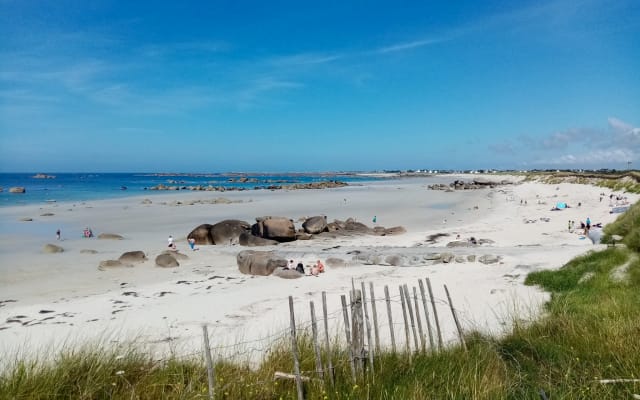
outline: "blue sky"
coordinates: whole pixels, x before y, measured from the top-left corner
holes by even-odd
[[[640,167],[640,3],[636,0],[555,0],[506,2],[256,1],[157,2],[0,0],[0,172],[126,171],[224,172],[229,171],[318,171],[404,169],[450,169],[615,168]]]

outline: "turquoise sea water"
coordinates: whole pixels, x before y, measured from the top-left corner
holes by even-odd
[[[344,173],[325,173],[241,174],[161,174],[139,173],[51,173],[47,174],[56,178],[44,179],[35,178],[35,173],[0,173],[0,207],[33,204],[43,204],[48,202],[79,201],[116,198],[143,195],[148,196],[171,193],[171,191],[163,191],[149,190],[149,188],[159,185],[185,187],[198,185],[220,187],[227,189],[259,190],[274,185],[285,185],[336,180],[352,184],[379,179],[373,177]],[[24,187],[27,191],[21,194],[9,193],[10,187]],[[247,178],[249,182],[239,182],[240,178]]]

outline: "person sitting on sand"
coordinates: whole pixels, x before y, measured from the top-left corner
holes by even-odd
[[[319,273],[323,273],[325,272],[325,268],[323,264],[320,260],[317,260],[316,266],[315,266],[318,270]]]
[[[313,265],[310,271],[310,274],[313,276],[318,276],[319,272],[317,265]]]
[[[295,264],[293,259],[290,259],[288,263],[288,265],[284,266],[283,269],[288,270],[294,270],[295,268]]]

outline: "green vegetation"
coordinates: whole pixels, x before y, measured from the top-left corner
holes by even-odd
[[[638,255],[640,208],[637,204],[605,229],[607,237],[621,235],[625,244],[576,258],[557,271],[542,271],[529,274],[526,284],[537,285],[553,294],[543,317],[531,324],[514,320],[514,329],[507,337],[495,338],[471,332],[466,336],[468,352],[456,347],[434,354],[394,354],[390,352],[376,355],[375,376],[368,375],[353,383],[346,350],[336,348],[331,356],[335,366],[335,385],[315,379],[305,383],[306,399],[540,399],[541,388],[553,399],[626,399],[640,393],[640,382],[600,383],[600,379],[640,379],[640,263]],[[0,376],[0,399],[207,399],[207,374],[201,358],[185,359],[176,358],[159,362],[141,351],[120,352],[104,350],[97,348],[65,352],[57,357],[55,363],[19,360]],[[232,363],[220,362],[216,364],[216,399],[297,399],[293,380],[274,381],[275,371],[291,372],[293,368],[289,343],[286,339],[274,346],[258,367],[250,368],[248,363]],[[306,376],[315,378],[314,352],[310,338],[303,336],[299,341],[301,368]]]
[[[580,184],[589,184],[604,187],[616,192],[640,193],[640,172],[636,171],[612,172],[606,173],[565,171],[555,172],[544,171],[540,172],[530,172],[525,175],[525,181],[538,181],[549,184],[571,183]]]

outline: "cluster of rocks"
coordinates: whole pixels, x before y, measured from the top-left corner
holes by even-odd
[[[428,188],[434,190],[443,190],[447,191],[460,190],[481,189],[486,188],[494,188],[498,186],[512,184],[512,182],[507,180],[496,181],[492,181],[482,178],[475,178],[471,181],[456,180],[448,185],[444,184],[437,184],[429,185]]]
[[[406,230],[401,226],[389,228],[379,226],[371,228],[350,218],[345,221],[336,220],[328,223],[326,216],[315,216],[304,219],[300,229],[296,229],[293,220],[286,217],[267,216],[257,218],[254,224],[239,220],[226,220],[213,224],[203,224],[198,226],[186,236],[190,239],[194,239],[196,244],[201,245],[226,244],[239,244],[243,246],[254,246],[275,245],[282,242],[288,242],[298,240],[308,240],[318,235],[362,235],[366,234],[384,236],[404,233]]]
[[[348,186],[348,184],[344,182],[333,180],[326,181],[280,185],[256,186],[252,189],[256,190],[260,190],[264,189],[271,190],[289,189],[293,190],[298,189],[324,189]],[[145,190],[168,191],[188,190],[193,191],[216,191],[220,192],[231,191],[243,191],[249,189],[245,187],[237,187],[233,186],[229,187],[224,186],[200,185],[184,186],[159,184],[152,187],[144,188]],[[240,178],[239,182],[254,182],[247,178],[247,181],[241,181],[245,178]]]
[[[142,264],[148,260],[147,255],[142,251],[139,250],[135,251],[124,252],[117,260],[105,260],[100,262],[98,268],[100,270],[104,270],[112,268],[117,268],[126,267],[131,268],[138,264]],[[178,260],[185,260],[189,257],[176,251],[170,251],[168,250],[155,257],[155,266],[163,268],[172,268],[177,267],[180,265]]]
[[[474,254],[462,255],[457,255],[450,252],[432,252],[424,254],[415,254],[407,255],[399,253],[390,253],[390,254],[375,252],[359,252],[353,256],[352,261],[359,264],[369,265],[406,266],[426,266],[438,264],[473,262],[479,262],[485,264],[495,264],[502,260],[501,256],[487,254],[479,256]]]
[[[57,177],[54,175],[50,175],[39,173],[31,177],[34,179],[54,179]]]
[[[375,265],[405,267],[415,267],[439,264],[474,262],[479,262],[486,265],[500,263],[503,257],[489,254],[478,256],[474,254],[464,255],[456,255],[450,252],[417,254],[408,255],[399,253],[364,252],[356,251],[350,262],[338,257],[331,257],[326,259],[326,264],[334,268],[346,266],[350,264],[367,265]],[[294,279],[305,275],[294,270],[284,269],[288,266],[287,259],[272,251],[243,250],[239,252],[236,258],[239,271],[244,274],[266,276],[272,275],[287,279]]]

